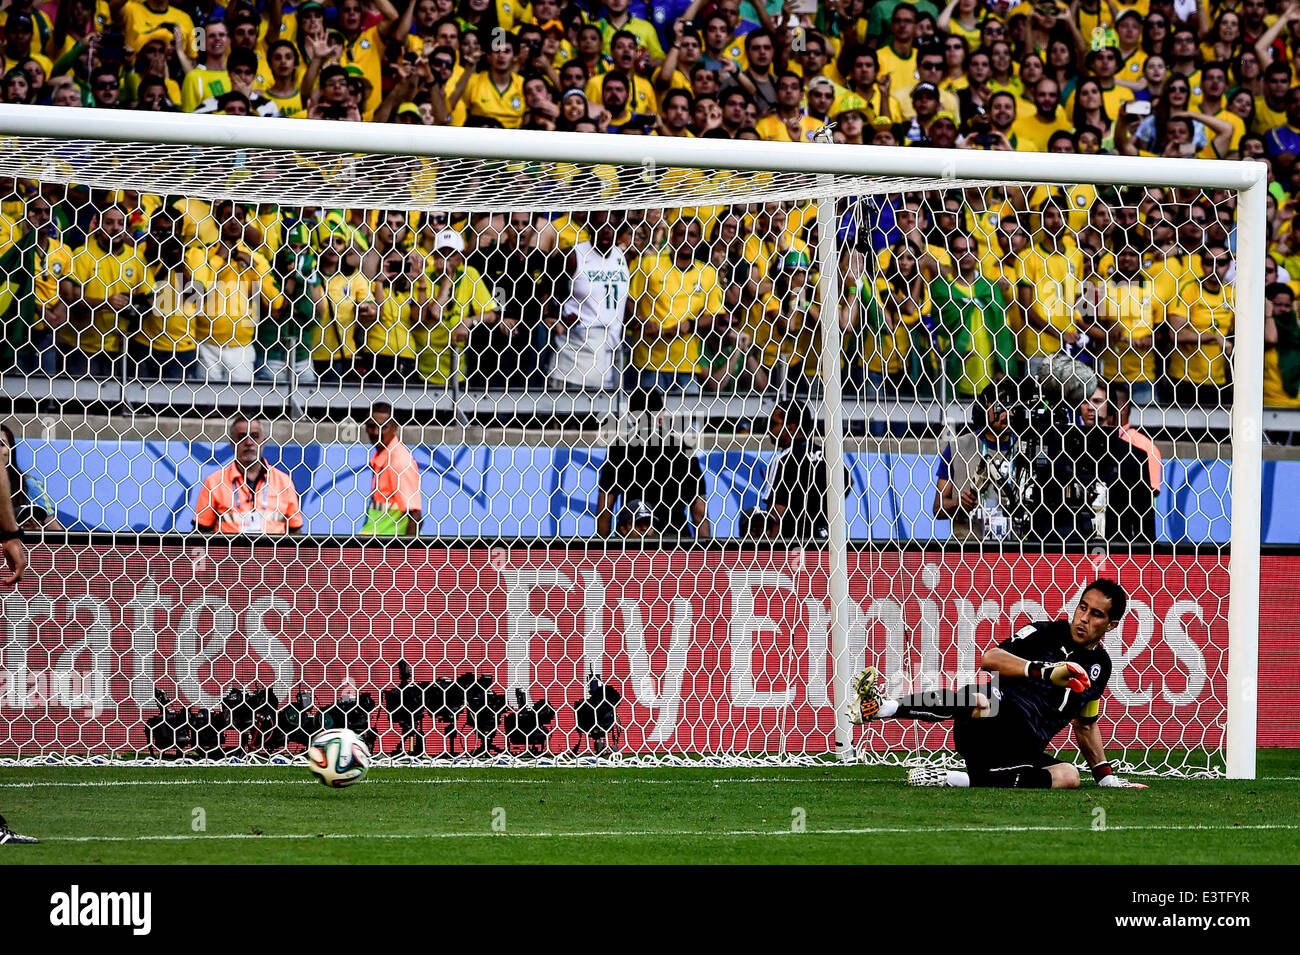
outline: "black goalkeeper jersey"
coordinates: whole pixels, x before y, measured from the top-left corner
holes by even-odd
[[[656,533],[667,536],[691,537],[692,533],[691,508],[696,499],[705,497],[706,491],[703,469],[693,451],[678,442],[666,440],[643,444],[617,443],[610,447],[607,458],[600,470],[598,481],[599,490],[621,499],[621,506],[627,506],[632,500],[641,500],[653,513],[653,527]]]
[[[1074,662],[1083,668],[1091,680],[1091,686],[1081,694],[1035,678],[1001,678],[997,683],[1003,715],[1019,718],[1028,732],[1044,747],[1091,703],[1100,699],[1111,674],[1112,664],[1109,655],[1100,644],[1090,649],[1081,648],[1074,641],[1070,622],[1065,619],[1031,624],[1021,629],[1011,638],[999,644],[999,648],[1027,660],[1051,663]]]

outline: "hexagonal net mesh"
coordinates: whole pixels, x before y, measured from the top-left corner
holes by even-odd
[[[316,728],[347,724],[395,760],[804,762],[838,757],[914,764],[960,760],[992,786],[1002,758],[1078,760],[1072,721],[1130,771],[1204,774],[1222,771],[1227,696],[1229,483],[1236,193],[1192,189],[996,183],[293,152],[22,137],[0,142],[5,397],[14,434],[10,484],[30,541],[31,571],[6,596],[0,756],[14,758],[294,759]],[[899,712],[861,726],[853,678],[869,665]],[[1296,406],[1276,361],[1266,364],[1265,393]],[[1113,622],[1117,596],[1084,588],[1098,576],[1123,585],[1129,609]],[[978,691],[997,715],[978,727],[970,714]],[[1073,689],[1055,664],[1068,657],[1084,669]],[[993,750],[982,749],[987,725],[1003,728]]]

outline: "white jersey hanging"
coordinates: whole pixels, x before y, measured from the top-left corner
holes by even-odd
[[[623,251],[616,246],[602,254],[589,242],[581,242],[574,247],[575,266],[570,296],[561,308],[561,319],[567,330],[556,336],[554,361],[550,378],[557,384],[585,388],[609,388],[615,385],[615,359],[622,341],[623,319],[630,286],[630,274]]]

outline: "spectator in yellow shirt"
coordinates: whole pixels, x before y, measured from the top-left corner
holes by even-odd
[[[139,333],[128,339],[127,347],[133,373],[143,380],[184,380],[196,371],[195,319],[200,297],[191,281],[191,275],[185,259],[179,216],[169,209],[162,209],[150,219],[150,231],[144,245],[144,253],[154,294],[152,306],[143,317]]]
[[[989,125],[986,132],[976,132],[973,137],[974,148],[1022,151],[1037,151],[1033,143],[1021,141],[1014,131],[1018,111],[1017,97],[1009,91],[1001,90],[993,94],[988,101],[987,116]],[[972,128],[978,130],[976,124],[972,121]]]
[[[6,371],[12,359],[23,374],[40,369],[48,374],[55,373],[55,353],[52,347],[53,331],[66,321],[69,303],[77,299],[72,252],[52,234],[51,203],[39,193],[27,199],[22,219],[15,223],[10,240],[0,256],[0,282],[4,283],[0,347]]]
[[[507,33],[487,55],[488,69],[469,78],[463,96],[469,116],[494,120],[506,129],[518,129],[522,124],[526,108],[523,95],[523,78],[513,70],[513,66],[519,47],[517,39]],[[453,110],[459,103],[449,103]]]
[[[891,89],[899,92],[908,91],[919,79],[917,64],[918,53],[915,44],[918,15],[916,7],[908,3],[900,3],[895,7],[891,16],[891,37],[889,43],[879,48],[877,53],[881,77],[889,77]]]
[[[1039,210],[1040,228],[1033,233],[1033,241],[1021,253],[1017,294],[1024,320],[1018,335],[1022,357],[1029,359],[1029,371],[1033,374],[1046,358],[1065,348],[1072,354],[1086,351],[1088,339],[1077,323],[1076,303],[1084,259],[1066,233],[1064,199],[1048,196]]]
[[[465,239],[453,229],[445,229],[437,234],[427,268],[431,293],[414,325],[412,338],[419,373],[433,385],[446,386],[463,373],[464,358],[457,359],[460,350],[469,340],[470,329],[479,323],[494,324],[500,319],[500,308],[477,269],[464,264]]]
[[[1265,407],[1300,409],[1300,391],[1294,393],[1286,388],[1289,383],[1294,390],[1297,383],[1293,380],[1289,382],[1283,370],[1284,362],[1288,372],[1293,371],[1295,356],[1300,347],[1300,326],[1297,322],[1294,290],[1286,283],[1274,282],[1266,287],[1264,346],[1263,403]]]
[[[300,59],[297,49],[292,43],[281,40],[272,43],[268,49],[269,66],[271,73],[271,79],[264,87],[265,97],[275,104],[280,115],[287,118],[302,118],[306,116],[306,107],[297,78]]]
[[[194,69],[187,73],[181,85],[181,109],[186,112],[192,112],[206,99],[223,95],[232,89],[230,79],[225,67],[229,46],[229,31],[224,21],[214,21],[204,26],[204,45],[201,57]]]
[[[126,76],[124,84],[124,94],[137,102],[137,108],[142,95],[142,89],[145,78],[151,78],[162,83],[165,89],[165,94],[173,107],[178,107],[181,101],[181,88],[179,83],[170,76],[168,49],[171,42],[165,38],[162,31],[158,31],[146,38],[143,47],[135,58],[135,71]],[[187,61],[182,61],[183,68]]]
[[[398,18],[398,13],[389,0],[370,0],[381,16],[375,25],[365,27],[367,4],[361,0],[342,0],[338,5],[338,23],[345,39],[340,64],[345,67],[352,65],[359,67],[370,88],[360,110],[364,115],[371,115],[380,103],[383,74],[383,55],[389,36]]]
[[[315,304],[317,329],[311,336],[315,343],[311,355],[315,373],[320,381],[332,383],[353,378],[356,348],[356,330],[359,322],[366,320],[359,314],[363,303],[374,303],[370,283],[358,266],[361,257],[351,239],[340,231],[330,236],[321,251],[319,262],[324,289]]]
[[[1124,104],[1136,98],[1133,90],[1117,83],[1115,78],[1119,68],[1118,51],[1113,47],[1103,47],[1089,52],[1085,59],[1085,65],[1094,75],[1101,92],[1102,104],[1107,115],[1113,118],[1118,116]],[[1067,113],[1072,113],[1074,108],[1075,93],[1071,93],[1065,104]]]
[[[1169,374],[1174,384],[1175,399],[1178,404],[1202,407],[1231,406],[1229,360],[1235,323],[1233,287],[1224,279],[1232,265],[1232,257],[1223,246],[1214,246],[1202,256],[1203,276],[1188,276],[1180,286],[1177,297],[1168,307],[1170,329],[1175,334],[1176,349],[1169,360]]]
[[[160,29],[178,28],[184,43],[184,53],[192,59],[200,54],[195,42],[196,34],[195,23],[189,14],[179,7],[172,6],[169,0],[128,0],[122,8],[122,15],[125,46],[131,50],[140,50],[146,37]]]
[[[416,373],[416,354],[411,330],[430,297],[430,281],[424,272],[422,256],[417,252],[408,252],[392,245],[383,255],[378,277],[374,280],[372,300],[360,306],[360,330],[364,335],[366,356],[358,363],[366,368],[367,380],[380,384],[414,382]]]
[[[1139,406],[1151,403],[1158,374],[1156,363],[1155,336],[1164,314],[1157,306],[1153,283],[1143,268],[1141,241],[1135,232],[1112,234],[1110,241],[1116,248],[1114,266],[1098,281],[1090,281],[1081,288],[1081,324],[1087,328],[1091,337],[1104,346],[1099,363],[1103,377],[1109,381],[1121,381],[1130,384],[1133,402]]]
[[[875,51],[865,47],[851,51],[851,58],[847,64],[850,70],[849,89],[864,101],[870,119],[883,118],[892,123],[901,123],[903,112],[898,100],[891,94],[892,82],[889,77],[881,73],[878,56]]]
[[[785,72],[777,80],[777,107],[776,112],[759,120],[756,127],[761,138],[768,141],[789,142],[811,142],[814,134],[824,123],[808,115],[808,111],[801,107],[803,96],[803,82],[800,76],[792,72]]]
[[[75,377],[87,375],[102,377],[111,375],[121,348],[121,332],[124,319],[131,322],[147,305],[151,290],[145,265],[126,231],[126,212],[119,206],[111,205],[102,209],[93,220],[93,232],[73,259],[73,272],[82,289],[79,304],[69,310],[69,322],[57,333],[57,341],[64,360],[64,373]]]
[[[210,382],[250,383],[253,379],[256,361],[254,344],[264,308],[273,313],[282,305],[282,296],[269,260],[251,248],[246,238],[247,208],[227,200],[219,200],[212,205],[212,215],[219,225],[220,237],[217,243],[206,248],[193,248],[186,254],[186,263],[203,300],[195,325],[198,365]]]
[[[663,62],[665,55],[659,40],[655,27],[648,21],[631,16],[629,12],[629,0],[604,0],[605,16],[598,23],[602,30],[606,53],[610,52],[611,43],[618,32],[627,32],[634,36],[639,47],[645,50],[650,64],[657,65]]]
[[[708,330],[723,307],[722,287],[715,267],[707,262],[708,249],[702,242],[702,229],[698,220],[681,218],[672,225],[667,255],[640,258],[633,271],[630,289],[639,322],[639,333],[635,339],[633,362],[638,371],[642,388],[677,394],[697,394],[700,351],[699,333]]]
[[[1031,143],[1038,152],[1047,152],[1053,133],[1060,131],[1070,131],[1071,125],[1059,103],[1059,88],[1054,79],[1043,77],[1034,87],[1032,96],[1036,112],[1018,116],[1012,126],[1012,132],[1018,142]]]
[[[650,114],[658,112],[658,101],[652,82],[639,73],[637,67],[637,41],[632,34],[621,31],[613,39],[609,71],[620,72],[628,79],[630,86],[629,108],[632,113]],[[594,74],[588,81],[585,91],[589,100],[595,102],[601,98],[603,74]]]
[[[891,248],[890,264],[875,279],[873,291],[864,280],[853,298],[853,311],[861,310],[856,317],[865,377],[864,398],[886,403],[896,401],[907,386],[905,375],[907,362],[912,349],[912,330],[931,309],[926,279],[920,266],[925,250],[900,239]],[[872,433],[878,436],[884,435],[883,423],[873,422]]]
[[[40,62],[48,77],[53,71],[51,61],[41,53],[33,51],[34,41],[34,21],[30,13],[15,13],[7,17],[0,31],[4,38],[3,53],[4,60],[3,67],[4,71],[20,66],[30,58]]]

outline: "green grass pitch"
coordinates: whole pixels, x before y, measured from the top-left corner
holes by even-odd
[[[1300,820],[1300,751],[1264,750],[1256,781],[1149,779],[1149,790],[1101,790],[1088,781],[1075,792],[1019,792],[908,788],[899,769],[870,767],[642,769],[375,768],[361,785],[337,792],[316,784],[302,767],[244,768],[0,767],[0,810],[18,830],[42,837],[40,846],[0,846],[0,865],[79,863],[691,863],[1191,863],[1293,863]]]

